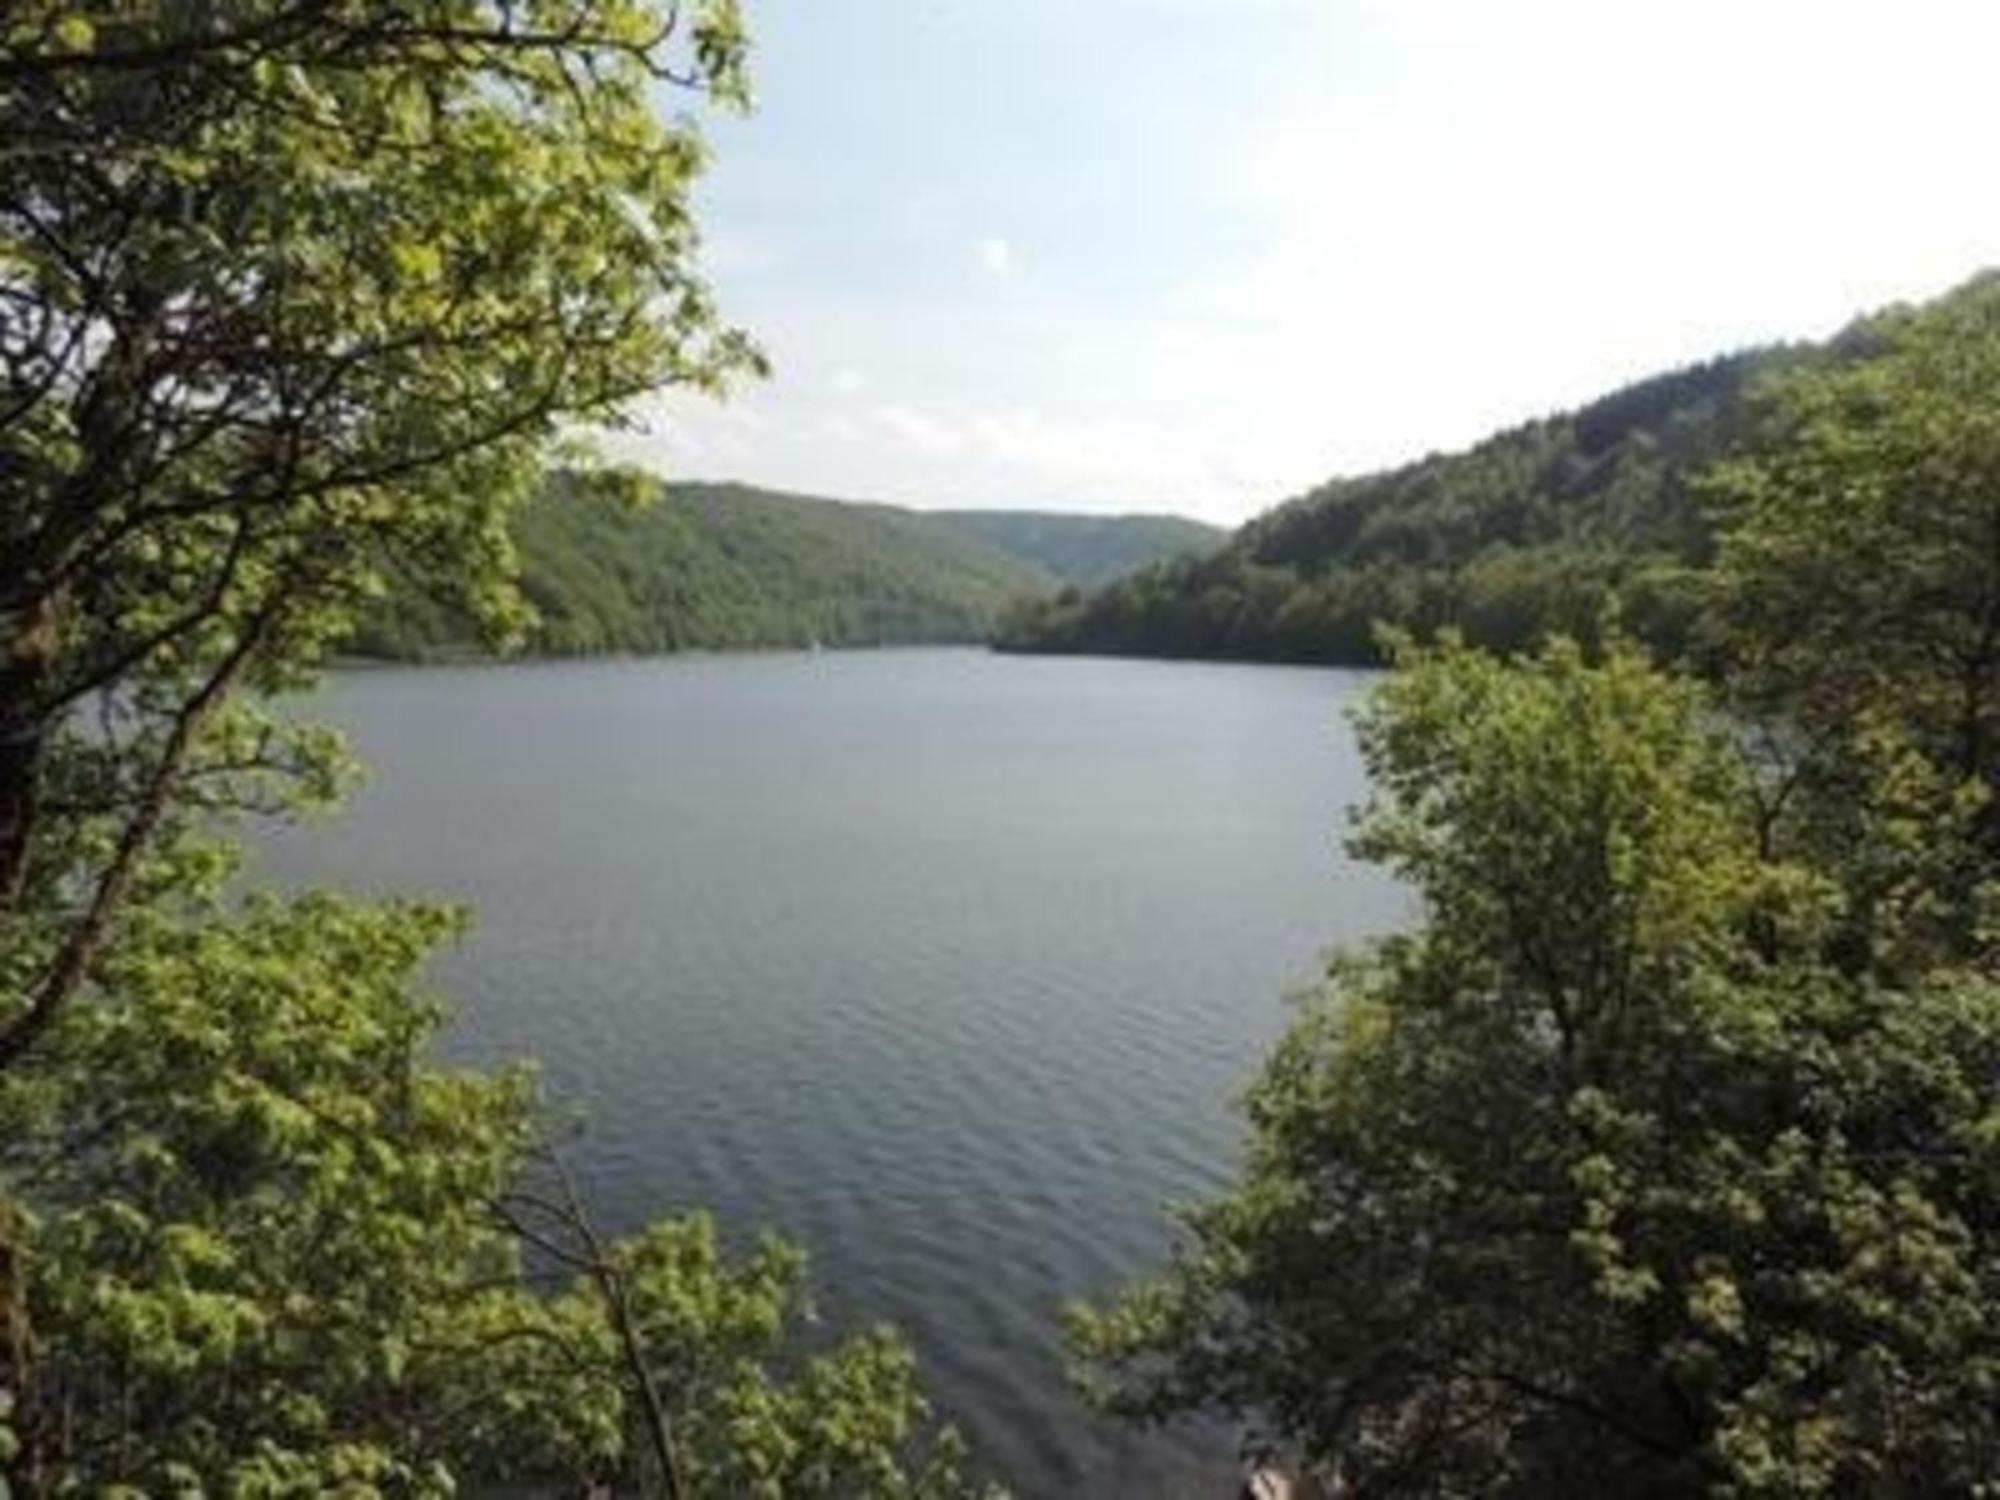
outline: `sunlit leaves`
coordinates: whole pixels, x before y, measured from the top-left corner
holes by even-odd
[[[1726,524],[1716,589],[1722,645],[1738,692],[1777,700],[1812,729],[1849,726],[1865,713],[1893,723],[1947,768],[1992,781],[2000,751],[2000,412],[1992,394],[2000,384],[2000,281],[1988,276],[1925,308],[1894,310],[1858,327],[1843,358],[1797,370],[1763,392],[1765,431],[1757,442],[1712,477],[1708,489]]]
[[[502,1207],[538,1154],[543,1125],[525,1072],[451,1070],[428,1060],[441,1011],[414,988],[416,967],[462,920],[440,907],[230,897],[230,820],[326,804],[350,775],[338,744],[271,700],[306,687],[392,575],[434,587],[502,638],[523,625],[507,519],[550,453],[664,385],[717,389],[762,365],[701,284],[688,194],[704,159],[695,121],[660,113],[674,90],[741,103],[747,43],[734,1],[574,0],[68,5],[29,0],[0,14],[0,1051],[0,1465],[32,1489],[118,1494],[443,1495],[485,1478],[574,1487],[652,1483],[637,1436],[642,1371],[664,1388],[695,1495],[965,1494],[950,1440],[931,1441],[907,1350],[871,1336],[790,1368],[778,1355],[803,1311],[799,1257],[776,1243],[733,1262],[701,1218],[659,1224],[552,1293]]]
[[[35,1207],[32,1375],[16,1427],[50,1481],[158,1492],[320,1493],[350,1482],[427,1495],[484,1477],[630,1480],[642,1471],[633,1385],[595,1279],[522,1266],[521,1245],[495,1207],[531,1179],[541,1127],[527,1075],[451,1070],[425,1060],[442,1012],[412,992],[413,969],[461,924],[457,913],[428,906],[372,908],[311,896],[291,903],[261,898],[227,921],[142,924],[103,977],[112,999],[68,1013],[36,1075],[0,1087],[0,1168]],[[933,1436],[908,1349],[889,1334],[865,1335],[798,1362],[785,1353],[806,1313],[802,1257],[776,1239],[732,1259],[704,1216],[663,1221],[609,1249],[654,1379],[668,1400],[690,1493],[703,1496],[969,1496],[952,1438]],[[543,1270],[569,1283],[549,1296]]]
[[[0,856],[0,924],[56,966],[0,991],[0,1040],[76,988],[68,941],[101,942],[137,850],[172,839],[186,810],[274,809],[292,771],[309,800],[327,791],[320,753],[263,756],[254,795],[213,794],[212,771],[244,748],[220,710],[230,694],[301,689],[393,577],[448,598],[498,642],[518,637],[528,614],[513,587],[509,511],[537,487],[544,453],[669,384],[716,390],[760,364],[746,338],[723,324],[699,273],[689,193],[704,160],[696,119],[661,112],[674,93],[740,99],[747,44],[733,3],[433,0],[401,7],[253,0],[219,6],[36,4],[9,8],[0,48],[0,472],[0,739],[29,749],[0,768],[0,824],[28,824],[26,877]],[[123,719],[110,736],[76,732],[78,710],[104,701]],[[42,797],[42,781],[98,784],[100,800]]]
[[[1192,1214],[1171,1275],[1073,1323],[1092,1389],[1114,1409],[1147,1416],[1218,1405],[1265,1422],[1319,1465],[1388,1493],[1837,1495],[1963,1492],[1999,1465],[2000,1177],[1991,1095],[2000,1067],[2000,985],[1923,947],[1884,939],[1860,972],[1841,963],[1855,917],[1840,872],[1776,859],[1760,833],[1759,767],[1698,691],[1619,649],[1596,665],[1562,642],[1511,665],[1454,647],[1409,651],[1361,719],[1376,795],[1356,842],[1408,879],[1424,902],[1424,926],[1337,961],[1247,1096],[1252,1152],[1240,1186]]]

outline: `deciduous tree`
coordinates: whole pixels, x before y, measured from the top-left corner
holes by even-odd
[[[456,1073],[426,1061],[441,1012],[413,989],[416,964],[456,923],[434,908],[228,898],[230,814],[287,811],[338,789],[338,746],[266,707],[270,695],[304,686],[391,570],[455,595],[502,634],[518,619],[504,521],[554,447],[664,385],[715,388],[759,363],[748,341],[721,323],[696,272],[688,193],[703,153],[694,123],[659,113],[672,95],[741,99],[745,43],[732,0],[238,0],[70,5],[27,0],[0,9],[0,1485],[31,1493],[444,1494],[483,1478],[605,1486],[675,1497],[967,1494],[952,1440],[930,1441],[908,1350],[881,1333],[805,1358],[784,1349],[805,1308],[799,1256],[776,1243],[732,1261],[700,1216],[666,1221],[629,1240],[599,1238],[578,1202],[557,1226],[534,1219],[545,1126],[527,1075]]]
[[[0,1175],[33,1217],[20,1369],[0,1372],[14,1409],[0,1420],[1,1467],[25,1492],[445,1495],[482,1480],[686,1497],[970,1497],[955,1439],[932,1431],[907,1346],[883,1330],[804,1358],[787,1350],[807,1312],[801,1255],[775,1239],[732,1262],[704,1215],[664,1220],[625,1240],[600,1237],[552,1161],[530,1074],[452,1070],[426,1060],[443,1008],[414,989],[416,966],[462,919],[433,905],[371,907],[317,895],[286,902],[265,897],[194,924],[146,916],[133,924],[101,975],[111,999],[71,1009],[26,1068],[0,1084]]]
[[[1192,1215],[1172,1273],[1075,1322],[1078,1347],[1100,1399],[1139,1417],[1215,1405],[1254,1417],[1372,1495],[1966,1494],[2000,1470],[2000,1113],[2000,988],[1975,964],[1848,968],[1830,937],[1848,916],[1839,879],[1770,857],[1758,838],[1753,768],[1699,691],[1616,649],[1597,667],[1563,644],[1515,666],[1455,648],[1405,655],[1361,722],[1377,799],[1356,840],[1422,896],[1425,924],[1339,961],[1249,1093],[1252,1157],[1236,1190]]]
[[[731,0],[663,6],[648,0],[425,0],[394,6],[321,0],[74,6],[28,0],[0,17],[0,940],[0,1069],[17,1062],[88,976],[145,859],[188,813],[269,801],[287,779],[324,780],[325,748],[257,718],[239,691],[298,687],[393,565],[461,596],[501,631],[514,614],[504,516],[533,483],[548,445],[584,424],[618,422],[638,395],[671,384],[713,387],[757,363],[747,341],[722,325],[696,272],[688,191],[703,154],[694,125],[659,114],[663,91],[742,97],[744,41]]]

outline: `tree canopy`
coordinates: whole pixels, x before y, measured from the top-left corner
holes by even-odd
[[[742,484],[679,482],[648,487],[642,503],[595,492],[560,473],[511,519],[522,595],[532,609],[518,644],[527,654],[656,653],[685,650],[985,642],[1011,607],[1076,581],[1101,580],[1207,544],[1222,533],[1177,517],[1134,515],[1104,517],[1034,511],[944,512],[782,493]],[[350,648],[359,654],[401,659],[477,651],[483,644],[477,621],[414,579],[401,579],[366,617]]]
[[[1009,603],[1053,587],[1041,568],[929,514],[889,506],[816,499],[732,484],[678,483],[650,486],[639,501],[589,492],[568,475],[558,475],[511,519],[523,597],[534,612],[523,628],[521,649],[542,655],[778,647],[883,645],[983,641]],[[411,580],[403,580],[365,619],[350,648],[362,655],[407,658],[479,649],[478,622]]]
[[[230,6],[10,6],[0,36],[0,329],[0,422],[6,498],[0,529],[0,914],[21,964],[0,1007],[0,1066],[20,1055],[81,978],[139,858],[182,805],[240,800],[249,766],[281,774],[296,767],[275,744],[249,755],[232,688],[282,689],[347,633],[390,561],[449,586],[498,630],[512,621],[506,512],[532,487],[546,446],[577,422],[617,420],[634,397],[670,383],[713,387],[757,362],[748,342],[720,324],[695,270],[687,192],[702,155],[693,126],[662,121],[652,96],[668,80],[726,98],[741,96],[743,41],[732,5],[713,0],[683,14],[646,3],[427,4],[397,8],[260,0]],[[79,738],[73,709],[92,698],[115,707]]]
[[[1990,916],[1995,885],[1986,621],[1991,597],[1992,370],[2000,335],[1990,283],[1934,307],[1881,319],[1835,365],[1803,367],[1758,395],[1751,445],[1705,479],[1721,541],[1704,647],[1715,687],[1660,668],[1616,637],[1593,652],[1562,638],[1511,660],[1446,639],[1392,645],[1395,670],[1358,722],[1375,795],[1353,839],[1419,894],[1422,924],[1336,960],[1247,1096],[1251,1158],[1230,1194],[1189,1214],[1172,1269],[1072,1325],[1082,1372],[1100,1401],[1140,1418],[1211,1406],[1241,1413],[1366,1494],[1877,1495],[1983,1494],[2000,1470],[2000,1001]]]
[[[1518,668],[1456,648],[1406,657],[1362,725],[1379,799],[1355,842],[1413,884],[1429,917],[1423,929],[1346,958],[1303,1010],[1248,1099],[1255,1151],[1235,1194],[1196,1213],[1174,1275],[1078,1326],[1114,1407],[1143,1415],[1214,1402],[1258,1416],[1372,1494],[1957,1493],[2000,1462],[1992,1393],[2000,1368],[1992,1079],[2000,1065],[2000,992],[1978,967],[1938,966],[1891,981],[1847,972],[1825,955],[1840,892],[1813,869],[1759,852],[1745,761],[1695,691],[1622,650],[1598,667],[1561,645]]]
[[[1705,480],[1724,529],[1714,593],[1724,670],[1742,699],[1761,697],[1790,710],[1812,731],[1850,727],[1864,714],[1890,717],[1941,765],[2000,790],[2000,408],[2000,276],[1988,275],[1929,307],[1892,310],[1857,329],[1847,359],[1805,368],[1765,392],[1755,438]]]
[[[932,1432],[907,1348],[885,1331],[801,1354],[791,1339],[807,1310],[800,1257],[775,1241],[735,1258],[698,1214],[619,1240],[600,1235],[566,1178],[531,1074],[452,1071],[429,1060],[442,1009],[419,988],[419,965],[461,922],[438,907],[241,895],[232,882],[235,823],[329,801],[345,779],[339,743],[271,701],[304,685],[395,578],[452,598],[498,637],[520,627],[509,517],[580,428],[619,423],[637,396],[670,385],[719,390],[761,360],[719,317],[699,276],[689,194],[704,153],[695,119],[661,115],[662,98],[741,102],[747,41],[732,0],[419,0],[393,7],[323,0],[64,5],[28,0],[0,11],[0,1489],[23,1493],[448,1494],[470,1480],[688,1496],[966,1495],[955,1439]]]
[[[785,1347],[809,1314],[799,1253],[772,1238],[732,1263],[704,1215],[664,1220],[625,1241],[601,1240],[548,1150],[549,1126],[528,1072],[448,1070],[425,1060],[444,1009],[412,988],[415,965],[463,919],[437,906],[374,907],[311,895],[285,903],[268,897],[198,923],[150,920],[110,960],[100,982],[112,1001],[74,1009],[37,1054],[31,1085],[0,1092],[0,1174],[34,1218],[11,1471],[29,1494],[72,1487],[145,1493],[448,1494],[465,1482],[576,1483],[686,1496],[969,1496],[954,1439],[923,1439],[928,1414],[907,1348],[886,1330],[853,1338],[805,1359]]]
[[[1795,351],[1769,350],[1722,358],[1644,381],[1577,410],[1521,424],[1460,453],[1435,454],[1382,473],[1334,480],[1256,517],[1209,555],[1173,560],[1087,593],[1037,603],[1014,614],[998,640],[1007,649],[1375,664],[1381,660],[1374,631],[1379,622],[1418,631],[1455,627],[1476,644],[1518,650],[1552,629],[1592,638],[1615,600],[1630,629],[1671,650],[1683,644],[1693,607],[1687,574],[1706,563],[1713,538],[1691,481],[1732,443],[1746,416],[1744,393],[1758,375],[1797,358]]]

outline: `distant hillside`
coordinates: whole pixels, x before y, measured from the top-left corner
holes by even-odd
[[[1521,646],[1553,628],[1590,636],[1614,594],[1627,627],[1673,649],[1691,618],[1688,573],[1705,562],[1709,536],[1689,480],[1737,438],[1748,420],[1745,385],[1759,372],[1802,354],[1774,348],[1732,355],[1637,383],[1575,411],[1519,425],[1460,453],[1430,456],[1390,471],[1330,482],[1251,521],[1210,557],[1159,564],[1093,593],[1038,600],[1012,614],[997,640],[1003,649],[1366,663],[1375,660],[1374,628],[1378,620],[1423,629],[1451,624],[1475,640],[1503,648]]]
[[[1227,541],[1228,533],[1221,528],[1177,516],[1136,514],[1100,516],[1030,511],[967,511],[938,512],[940,518],[1040,567],[1064,583],[1094,586],[1171,557],[1211,552]]]
[[[672,484],[641,508],[583,492],[558,475],[546,496],[525,508],[514,522],[523,591],[539,618],[525,645],[530,654],[652,653],[696,649],[970,642],[986,640],[1008,606],[1053,592],[1067,575],[1041,559],[1066,559],[1066,568],[1110,569],[1116,556],[1151,562],[1210,529],[1165,518],[1103,518],[1020,513],[993,527],[942,514],[776,493],[736,484]],[[365,655],[411,658],[473,651],[477,636],[466,620],[413,587],[398,591],[358,635],[353,649]]]

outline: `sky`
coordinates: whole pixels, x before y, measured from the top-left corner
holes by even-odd
[[[1230,525],[1318,483],[1455,447],[1657,371],[1751,344],[1828,335],[1863,309],[1937,294],[2000,258],[1999,0],[862,0],[749,0],[757,107],[749,118],[708,122],[713,164],[696,197],[707,271],[727,315],[762,343],[775,372],[722,402],[663,397],[615,450],[671,474],[914,505],[1176,512]]]

